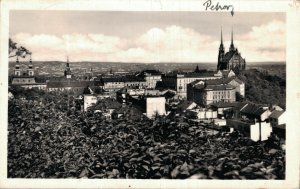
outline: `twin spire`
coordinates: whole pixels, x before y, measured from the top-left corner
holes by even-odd
[[[231,34],[231,42],[230,46],[229,51],[234,51],[235,49],[233,42],[233,29],[232,27]],[[223,40],[222,27],[221,28],[221,44],[223,47]]]

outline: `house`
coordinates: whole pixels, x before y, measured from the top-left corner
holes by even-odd
[[[273,110],[269,117],[269,121],[273,129],[273,132],[280,137],[285,138],[286,123],[287,119],[285,111],[281,110]]]
[[[166,101],[165,97],[147,97],[146,100],[146,115],[148,118],[152,118],[156,115],[166,115],[166,110],[165,105],[166,107]]]
[[[246,102],[246,103],[243,102],[238,105],[232,108],[231,110],[226,110],[223,111],[226,116],[227,113],[227,126],[228,126],[243,133],[246,137],[250,137],[252,140],[257,141],[261,140],[261,141],[269,139],[268,138],[272,132],[272,126],[270,122],[268,121],[271,113],[268,106],[259,104],[255,104],[250,102]],[[230,117],[229,115],[230,111],[233,113]]]
[[[266,121],[266,119],[270,116],[271,112],[268,107],[268,106],[261,105],[252,103],[248,103],[240,110],[241,116],[244,120],[245,118],[253,121],[254,120],[258,120],[256,121],[262,122]]]
[[[120,109],[122,106],[122,104],[118,102],[114,99],[110,98],[106,98],[98,102],[97,103],[94,108],[94,110],[100,110],[104,116],[108,119],[112,119],[113,112],[116,110]]]
[[[169,103],[175,99],[176,95],[176,91],[169,89],[168,90],[160,91],[160,94],[166,98],[167,103]]]
[[[286,120],[286,116],[285,111],[274,110],[274,112],[273,110],[269,117],[269,122],[271,123],[272,127],[280,128],[281,129],[285,129]]]
[[[196,108],[198,106],[195,102],[186,100],[182,100],[177,106],[177,112],[180,113],[184,113],[188,110],[190,110]]]
[[[242,96],[240,97],[245,97],[245,83],[236,77],[227,77],[227,79],[224,79],[224,83],[230,84],[231,85],[235,87],[235,92],[239,94],[240,95]]]
[[[214,119],[218,118],[217,117],[217,111],[211,110],[213,109],[201,108],[196,108],[194,109],[190,109],[186,110],[186,116],[189,118],[201,120]]]
[[[240,110],[248,103],[242,102],[226,102],[220,101],[218,102],[209,104],[209,108],[210,106],[212,109],[217,111],[218,115],[218,117],[227,119],[230,118],[239,118],[240,116]]]
[[[141,111],[146,116],[151,119],[155,117],[157,115],[167,115],[166,106],[166,101],[165,97],[159,96],[149,96],[144,95],[140,96],[130,96],[129,100],[133,107],[134,107]]]
[[[244,134],[244,136],[249,137],[251,140],[256,141],[262,141],[266,140],[271,136],[272,130],[271,124],[266,122],[250,122],[245,120],[239,119],[228,119],[227,122],[227,126],[228,126]]]
[[[126,87],[116,92],[116,98],[119,103],[131,105],[136,108],[140,111],[146,116],[151,119],[152,118],[157,115],[165,115],[167,114],[166,109],[166,99],[158,90],[138,89],[130,89]]]

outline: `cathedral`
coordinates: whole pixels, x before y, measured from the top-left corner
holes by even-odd
[[[231,32],[231,43],[229,49],[229,51],[225,53],[223,42],[222,29],[221,31],[221,43],[219,48],[218,59],[217,70],[233,70],[234,72],[238,72],[242,70],[245,70],[246,64],[246,60],[243,58],[242,58],[241,54],[235,46],[234,47],[233,40],[233,32]]]

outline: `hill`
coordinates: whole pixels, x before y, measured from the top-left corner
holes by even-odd
[[[276,104],[284,108],[286,107],[286,81],[285,77],[280,77],[276,75],[272,75],[270,74],[266,71],[261,71],[257,69],[250,69],[245,71],[240,74],[240,79],[244,81],[246,86],[245,90],[246,96],[246,100],[247,100],[258,103],[267,104]]]

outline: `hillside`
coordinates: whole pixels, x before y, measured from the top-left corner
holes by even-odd
[[[280,77],[276,75],[272,75],[265,71],[260,71],[256,69],[249,69],[251,70],[247,70],[240,74],[240,79],[244,81],[246,85],[245,91],[246,93],[246,100],[247,100],[258,103],[267,104],[275,104],[280,106],[284,108],[286,107],[286,81],[285,77]]]

